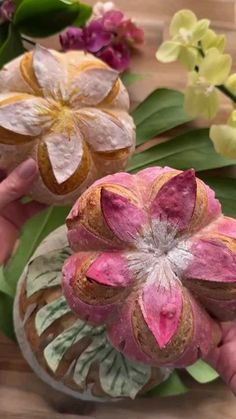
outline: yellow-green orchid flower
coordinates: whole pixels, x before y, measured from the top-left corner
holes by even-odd
[[[232,62],[230,55],[226,54],[221,54],[217,48],[212,48],[207,53],[205,57],[199,65],[198,72],[194,71],[189,74],[189,79],[188,86],[186,90],[185,101],[185,109],[192,117],[202,116],[208,119],[212,119],[217,113],[219,106],[218,90],[214,87],[224,83],[229,74]]]
[[[235,159],[236,157],[236,110],[234,110],[229,117],[228,124],[220,125],[213,125],[210,129],[210,137],[214,145],[216,152],[228,158]]]
[[[163,43],[158,50],[156,56],[159,61],[166,63],[178,60],[189,70],[193,70],[198,58],[199,53],[198,50],[199,46],[198,43],[205,35],[209,26],[209,20],[205,19],[198,20],[195,14],[189,10],[181,10],[174,15],[170,25],[170,35],[173,39]]]
[[[206,53],[209,49],[213,48],[217,48],[219,51],[219,52],[223,53],[225,46],[225,35],[221,34],[221,35],[216,34],[213,30],[209,29],[208,29],[205,34],[203,38],[201,40],[201,46],[204,53]]]

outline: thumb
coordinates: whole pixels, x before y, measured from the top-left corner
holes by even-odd
[[[9,204],[14,201],[20,198],[27,193],[35,178],[38,171],[37,165],[35,161],[31,158],[20,164],[17,168],[10,173],[7,178],[0,183],[0,211]]]

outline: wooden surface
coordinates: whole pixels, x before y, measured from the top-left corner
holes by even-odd
[[[206,386],[194,385],[190,393],[182,396],[163,399],[149,399],[106,404],[98,404],[78,402],[54,391],[41,382],[30,370],[21,355],[17,345],[0,336],[0,419],[74,419],[78,418],[117,419],[125,418],[134,419],[236,419],[236,400],[231,393],[220,380]],[[215,27],[226,32],[228,37],[228,50],[232,52],[235,63],[236,39],[236,0],[230,0],[117,0],[116,4],[137,20],[144,27],[146,36],[146,43],[141,52],[136,54],[132,67],[133,71],[144,74],[144,78],[136,83],[130,88],[130,92],[134,106],[156,87],[165,86],[183,89],[185,84],[186,75],[182,68],[176,64],[162,65],[155,60],[155,52],[162,39],[166,36],[167,21],[173,12],[183,7],[191,7],[201,17],[208,17],[213,19]],[[222,110],[217,121],[224,121],[230,109],[229,103],[223,98]],[[58,42],[54,39],[49,42],[55,46]],[[205,125],[202,120],[196,124]]]

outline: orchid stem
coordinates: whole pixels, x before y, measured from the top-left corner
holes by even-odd
[[[236,96],[229,90],[228,89],[225,85],[220,85],[216,86],[221,92],[229,98],[235,103],[236,103]]]
[[[34,46],[37,44],[33,41],[29,39],[24,37],[24,36],[21,35],[21,39],[25,42],[26,42]]]

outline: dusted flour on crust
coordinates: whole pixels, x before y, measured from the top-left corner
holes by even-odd
[[[135,138],[135,130],[132,118],[128,115],[129,107],[129,99],[127,91],[120,79],[118,73],[111,69],[105,64],[91,55],[75,51],[64,53],[49,50],[38,45],[33,52],[28,52],[6,65],[0,72],[0,167],[11,171],[18,164],[30,156],[37,161],[39,168],[39,178],[34,184],[31,192],[34,199],[50,204],[66,204],[73,203],[84,190],[96,179],[107,174],[123,170],[134,148]]]
[[[236,319],[236,220],[222,216],[220,205],[212,190],[196,177],[193,169],[182,172],[168,168],[153,167],[140,172],[135,175],[120,173],[100,179],[83,194],[74,206],[67,219],[69,244],[75,253],[67,259],[63,269],[63,284],[64,294],[70,307],[77,316],[97,326],[105,323],[110,343],[129,358],[153,366],[183,367],[191,364],[201,357],[205,357],[221,338],[218,321]]]

